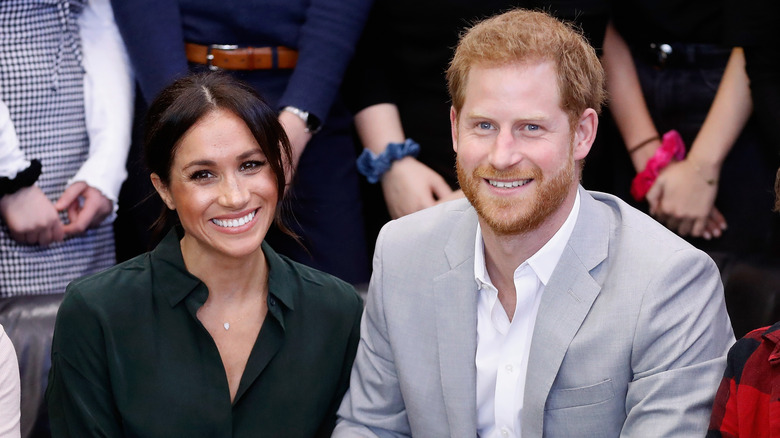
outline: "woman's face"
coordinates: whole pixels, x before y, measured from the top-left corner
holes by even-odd
[[[259,145],[242,119],[229,111],[218,109],[206,115],[188,130],[180,141],[171,166],[169,185],[165,185],[156,174],[152,174],[152,183],[168,207],[176,211],[185,231],[182,247],[184,251],[197,251],[198,256],[215,255],[221,257],[241,258],[258,250],[274,218],[278,195],[274,175]]]

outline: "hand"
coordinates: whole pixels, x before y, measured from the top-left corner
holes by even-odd
[[[669,164],[660,174],[648,193],[647,198],[650,205],[650,213],[669,228],[683,236],[703,237],[708,239],[714,237],[719,237],[727,225],[722,215],[714,206],[714,202],[718,188],[717,184],[708,184],[707,179],[717,180],[717,172],[711,171],[706,175],[702,175],[700,167],[686,159],[682,161]]]
[[[66,210],[70,223],[63,227],[65,234],[69,236],[80,234],[90,228],[98,226],[113,210],[113,203],[98,190],[88,185],[82,181],[78,181],[67,187],[59,199],[55,204],[55,208],[60,211]]]
[[[0,214],[8,226],[12,238],[21,243],[46,246],[53,242],[60,242],[64,240],[65,234],[55,206],[51,203],[42,191],[36,185],[23,188],[12,194],[6,195],[0,198]]]
[[[453,191],[440,175],[414,158],[409,156],[393,163],[389,170],[382,177],[381,182],[383,191],[390,216],[395,219],[428,207],[435,205],[437,200],[449,195]]]
[[[463,189],[459,189],[454,191],[453,191],[447,195],[438,199],[437,204],[465,197],[465,195],[462,190]]]
[[[283,127],[287,135],[291,145],[293,157],[293,161],[290,165],[290,171],[287,177],[287,184],[289,185],[299,162],[301,156],[308,142],[313,135],[306,131],[306,126],[302,119],[296,115],[288,111],[282,111],[279,115],[279,120]]]

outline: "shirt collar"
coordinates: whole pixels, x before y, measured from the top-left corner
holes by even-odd
[[[565,222],[547,243],[516,269],[515,274],[526,264],[530,266],[542,283],[546,286],[571,236],[578,217],[580,206],[580,194],[578,189],[573,206]],[[486,284],[492,284],[486,269],[484,250],[484,244],[481,231],[481,227],[478,222],[476,234],[474,264],[475,280],[480,289]]]
[[[168,297],[169,304],[173,307],[183,300],[203,283],[200,279],[190,273],[186,268],[181,251],[180,241],[184,234],[183,228],[177,225],[169,232],[155,249],[150,253],[152,270],[153,284],[159,285],[159,290]],[[269,295],[276,299],[289,309],[293,310],[293,292],[294,286],[299,284],[288,262],[287,263],[264,241],[261,247],[266,257],[269,268]],[[155,269],[163,264],[167,265],[169,269]]]
[[[772,326],[766,330],[766,331],[762,336],[763,339],[772,345],[772,351],[770,354],[768,359],[772,366],[777,366],[780,362],[780,322],[777,322]]]

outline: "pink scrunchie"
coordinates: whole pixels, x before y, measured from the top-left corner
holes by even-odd
[[[648,161],[644,170],[638,173],[633,180],[631,186],[631,194],[636,201],[643,200],[660,173],[672,160],[681,161],[685,156],[686,150],[682,139],[679,133],[675,130],[671,130],[663,135],[662,146],[656,150],[654,154]]]

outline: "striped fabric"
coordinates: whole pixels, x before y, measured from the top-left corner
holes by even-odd
[[[83,86],[84,71],[81,65],[81,52],[77,18],[86,0],[1,0],[0,5],[0,98],[8,107],[20,142],[20,146],[27,159],[40,159],[44,170],[37,184],[52,202],[56,201],[65,189],[67,180],[73,177],[88,156],[89,146],[84,117]],[[63,292],[70,281],[83,275],[110,267],[115,263],[113,230],[108,219],[100,226],[82,235],[47,247],[19,244],[10,238],[7,225],[0,220],[0,297]],[[62,213],[63,222],[68,218]]]

